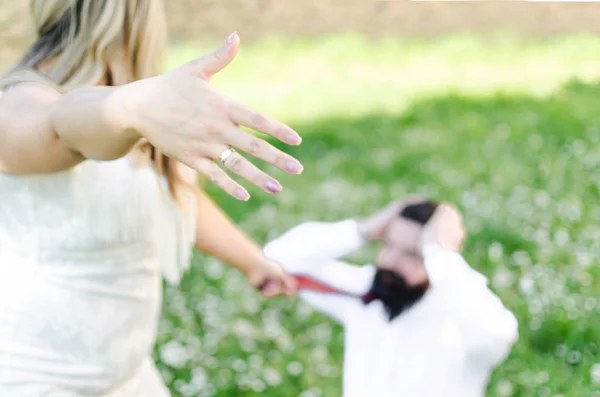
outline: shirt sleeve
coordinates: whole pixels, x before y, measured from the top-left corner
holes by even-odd
[[[364,242],[359,233],[356,222],[352,219],[334,223],[311,222],[302,224],[293,228],[281,236],[266,245],[263,252],[265,256],[279,263],[285,271],[291,274],[308,276],[333,288],[355,295],[361,295],[367,292],[371,284],[375,271],[374,266],[356,266],[337,260],[363,246]],[[332,293],[311,291],[300,291],[299,296],[305,301],[319,311],[332,317],[340,323],[344,323],[351,314],[362,306],[360,299],[355,297]]]
[[[433,292],[443,296],[444,308],[456,321],[478,362],[484,361],[489,364],[495,366],[505,359],[514,344],[518,339],[518,321],[512,312],[504,306],[502,302],[488,287],[488,281],[483,275],[473,270],[459,253],[434,245],[428,245],[423,248],[424,263]]]

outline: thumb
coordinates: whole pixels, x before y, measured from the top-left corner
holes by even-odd
[[[238,52],[240,39],[236,31],[229,36],[224,44],[220,48],[189,63],[189,69],[196,76],[209,80],[215,74],[223,69],[232,62]]]

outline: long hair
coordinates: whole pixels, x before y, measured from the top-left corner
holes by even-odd
[[[158,75],[166,38],[166,25],[163,0],[30,0],[30,8],[37,35],[36,40],[12,70],[0,80],[0,89],[23,82],[37,82],[51,86],[62,93],[78,88],[97,85],[102,82],[111,87]],[[177,187],[183,183],[178,171],[177,162],[164,156],[152,147],[147,147],[159,173],[166,177],[172,194],[177,199]]]

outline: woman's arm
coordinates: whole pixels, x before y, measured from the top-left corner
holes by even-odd
[[[50,88],[40,84],[29,83],[16,86],[4,93],[0,101],[0,171],[13,174],[25,174],[55,172],[70,168],[87,158],[108,159],[118,158],[128,152],[139,137],[130,131],[119,128],[115,116],[117,112],[111,109],[114,105],[111,98],[116,89],[107,87],[98,87],[82,90],[76,90],[66,95],[62,95]]]
[[[245,274],[249,274],[251,269],[255,268],[261,265],[265,260],[258,245],[236,226],[230,219],[214,202],[207,194],[201,191],[198,194],[196,240],[196,248],[201,251],[216,258],[241,271]]]
[[[196,245],[198,250],[210,255],[233,267],[238,269],[246,275],[254,287],[265,286],[263,293],[267,296],[293,292],[293,281],[284,273],[280,267],[265,257],[260,247],[231,221],[229,217],[203,192],[199,190],[197,210]]]
[[[14,85],[5,92],[0,103],[0,172],[19,174],[54,172],[69,168],[85,159],[110,160],[124,156],[140,138],[144,137],[162,153],[196,170],[235,198],[246,201],[249,197],[249,193],[214,162],[228,147],[235,147],[292,174],[302,173],[302,166],[298,161],[261,139],[239,128],[245,126],[272,136],[291,145],[299,145],[302,138],[289,127],[232,100],[215,91],[209,83],[210,77],[228,65],[236,55],[239,43],[238,35],[232,35],[224,46],[210,54],[190,62],[168,73],[117,87],[96,87],[77,89],[63,95],[43,85],[31,83]],[[252,164],[236,151],[224,161],[224,166],[270,193],[278,193],[281,189],[279,183]]]

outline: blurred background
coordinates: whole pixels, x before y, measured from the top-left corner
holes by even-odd
[[[600,397],[600,268],[598,264],[600,233],[600,84],[600,3],[575,3],[344,1],[248,0],[244,1],[168,0],[171,38],[164,69],[170,69],[216,47],[235,29],[243,41],[237,60],[213,80],[218,89],[295,127],[305,139],[301,147],[286,149],[305,164],[305,173],[296,178],[268,169],[284,183],[285,191],[275,198],[249,187],[253,199],[242,205],[208,185],[208,190],[245,231],[262,243],[304,220],[336,220],[366,214],[407,193],[421,192],[456,202],[464,213],[469,234],[464,254],[473,267],[489,277],[493,289],[520,320],[520,340],[505,363],[495,373],[488,389],[488,396],[551,397]],[[341,395],[342,329],[293,298],[264,301],[237,272],[199,254],[180,288],[165,287],[165,313],[155,357],[175,396],[268,396],[331,397]],[[0,0],[0,68],[6,71],[32,37],[25,1]],[[369,247],[352,257],[358,264],[373,261],[376,247]]]

